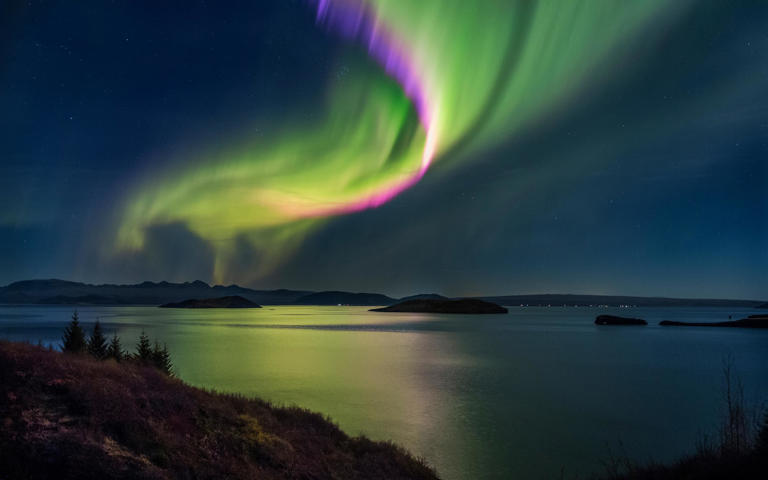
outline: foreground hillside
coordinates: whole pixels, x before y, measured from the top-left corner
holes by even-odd
[[[669,465],[657,464],[640,466],[634,465],[627,465],[618,473],[606,476],[601,480],[754,480],[768,478],[768,446],[762,446],[737,454],[722,455],[717,452],[699,453],[687,457]]]
[[[289,479],[437,479],[432,470],[395,445],[361,438],[351,438],[322,416],[299,408],[277,408],[263,401],[213,393],[191,387],[152,368],[92,360],[85,356],[60,353],[25,344],[0,342],[0,478],[155,479],[185,478],[208,479],[232,478]]]

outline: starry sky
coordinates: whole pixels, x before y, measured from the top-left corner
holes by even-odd
[[[454,295],[534,293],[580,293],[764,299],[768,290],[768,5],[765,1],[653,0],[642,2],[584,1],[320,0],[139,2],[133,1],[12,1],[0,5],[0,285],[27,278],[61,278],[95,283],[194,280],[263,288],[341,289],[403,295],[426,291]]]

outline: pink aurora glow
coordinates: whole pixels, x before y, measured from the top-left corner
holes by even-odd
[[[426,141],[422,156],[420,167],[407,177],[362,198],[348,203],[335,205],[306,205],[296,208],[287,207],[292,214],[304,217],[312,217],[355,212],[377,207],[389,201],[421,180],[431,163],[435,154],[436,142],[434,130],[430,128],[431,124],[431,114],[424,85],[420,78],[411,55],[385,24],[378,19],[373,9],[362,0],[317,0],[317,22],[325,25],[349,40],[357,42],[367,47],[369,54],[384,68],[385,72],[400,84],[406,96],[412,101],[422,127],[426,133]]]

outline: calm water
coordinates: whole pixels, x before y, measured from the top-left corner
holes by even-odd
[[[722,360],[731,354],[750,400],[768,400],[768,331],[698,328],[661,328],[654,324],[663,319],[710,321],[741,317],[754,311],[694,308],[654,309],[512,308],[509,315],[489,316],[374,313],[360,307],[270,307],[254,310],[162,310],[152,307],[80,307],[81,320],[88,324],[99,317],[109,333],[116,331],[131,347],[142,329],[169,345],[179,376],[191,384],[261,396],[278,403],[297,404],[330,415],[347,432],[396,441],[428,459],[446,479],[506,478],[559,478],[562,470],[567,479],[599,470],[609,451],[625,451],[638,459],[671,459],[690,450],[699,434],[715,427],[721,414]],[[72,310],[68,307],[24,307],[0,307],[0,337],[56,344]],[[643,317],[652,324],[647,327],[596,327],[592,323],[597,313],[612,313]]]

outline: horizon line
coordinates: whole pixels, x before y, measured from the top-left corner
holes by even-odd
[[[227,285],[221,284],[213,284],[199,279],[175,282],[166,280],[153,281],[145,280],[134,283],[91,283],[83,281],[69,280],[50,277],[52,278],[33,278],[13,281],[0,287],[5,288],[17,283],[40,281],[56,281],[80,284],[93,287],[108,286],[126,287],[140,285],[144,283],[181,285],[199,283],[204,284],[210,288],[221,287],[226,288],[235,287],[258,291],[278,291],[283,290],[313,293],[332,292],[375,294],[383,295],[395,299],[403,298],[416,295],[427,295],[434,294],[443,296],[447,298],[480,298],[503,297],[548,296],[579,296],[602,297],[621,297],[645,299],[696,300],[713,300],[755,302],[768,302],[766,299],[707,297],[672,296],[658,295],[614,294],[586,293],[554,293],[550,292],[524,293],[491,294],[471,295],[446,295],[435,292],[423,292],[401,296],[394,296],[376,291],[332,290],[318,290],[298,288],[258,288],[232,283]]]

